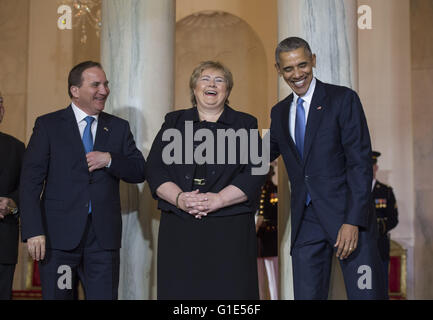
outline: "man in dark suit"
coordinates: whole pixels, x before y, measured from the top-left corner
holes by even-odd
[[[279,74],[292,89],[293,93],[273,107],[271,114],[271,161],[282,154],[291,184],[291,219],[292,223],[291,240],[295,299],[327,299],[328,294],[332,256],[333,252],[339,258],[343,273],[348,297],[352,299],[382,299],[384,295],[383,277],[378,254],[374,212],[368,206],[371,194],[371,186],[372,178],[370,137],[362,106],[357,94],[349,88],[323,83],[312,76],[316,58],[305,40],[293,36],[282,41],[276,49],[276,68]]]
[[[386,287],[388,290],[389,261],[390,263],[390,242],[389,231],[396,227],[398,223],[398,210],[395,196],[392,187],[380,182],[376,178],[376,174],[379,168],[377,161],[381,154],[381,153],[374,150],[372,154],[373,174],[372,193],[375,210],[377,218],[378,240],[378,247],[385,275],[384,278],[386,281]]]
[[[141,153],[136,147],[128,122],[103,112],[106,100],[109,94],[108,82],[100,63],[88,61],[75,66],[71,71],[68,80],[68,88],[72,103],[67,108],[37,118],[29,144],[25,153],[20,186],[22,230],[22,239],[27,242],[30,255],[39,262],[43,295],[43,299],[70,299],[74,297],[77,276],[82,282],[86,299],[117,299],[119,275],[119,249],[121,245],[121,233],[122,229],[119,188],[119,179],[132,183],[144,182],[145,175],[144,171],[145,161]]]
[[[14,272],[18,254],[19,228],[18,209],[19,199],[18,190],[20,173],[25,146],[22,142],[11,136],[0,132],[0,150],[1,154],[0,159],[0,300],[6,300],[11,298]],[[2,94],[0,91],[0,123],[2,122],[5,111]]]

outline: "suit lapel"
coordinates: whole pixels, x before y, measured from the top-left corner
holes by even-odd
[[[70,145],[72,149],[72,155],[79,155],[78,158],[84,163],[86,168],[87,168],[84,146],[80,134],[77,122],[76,121],[75,115],[72,109],[72,106],[68,106],[65,110],[61,118],[65,121],[65,129],[66,143]]]
[[[318,128],[319,128],[322,118],[326,108],[324,104],[326,95],[323,84],[318,80],[317,80],[315,89],[309,111],[306,129],[305,135],[304,150],[304,162],[307,158],[310,150],[315,136]]]
[[[9,156],[13,156],[11,155],[11,151],[10,149],[11,147],[8,139],[0,132],[0,149],[2,153],[2,155],[7,155],[5,156],[1,156],[0,159],[0,177],[4,171],[5,172],[7,171],[3,169],[7,166],[7,165],[9,161]]]
[[[100,151],[105,150],[105,146],[107,142],[109,136],[111,132],[111,129],[109,123],[110,122],[108,118],[106,113],[102,112],[99,115],[98,120],[98,124],[96,134],[94,148],[92,148],[96,151]]]
[[[292,106],[293,97],[293,93],[286,98],[283,102],[285,106],[281,115],[281,123],[285,137],[287,137],[287,141],[292,152],[295,156],[299,163],[302,163],[302,160],[296,147],[296,145],[291,136],[290,131],[290,110]]]

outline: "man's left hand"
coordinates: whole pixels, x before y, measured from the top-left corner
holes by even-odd
[[[343,224],[340,229],[337,236],[337,240],[334,246],[337,247],[337,252],[336,256],[341,260],[346,259],[352,252],[356,250],[358,241],[358,235],[359,233],[358,226],[347,224]]]
[[[98,169],[104,168],[105,167],[110,163],[111,157],[110,153],[106,152],[93,151],[86,154],[87,162],[89,170],[89,172],[92,172]]]

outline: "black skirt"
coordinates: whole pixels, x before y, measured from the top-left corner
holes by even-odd
[[[159,231],[157,281],[158,299],[187,300],[206,299],[204,300],[259,299],[257,268],[257,247],[254,220],[254,214],[243,214],[232,216],[214,217],[210,214],[200,220],[186,214],[182,216],[167,212],[162,212]]]

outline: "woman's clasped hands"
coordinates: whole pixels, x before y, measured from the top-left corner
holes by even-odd
[[[220,194],[208,192],[209,193],[201,193],[198,189],[190,192],[183,192],[179,195],[178,202],[178,207],[184,211],[194,216],[198,219],[200,219],[205,216],[209,213],[213,212],[223,207],[223,200]]]

